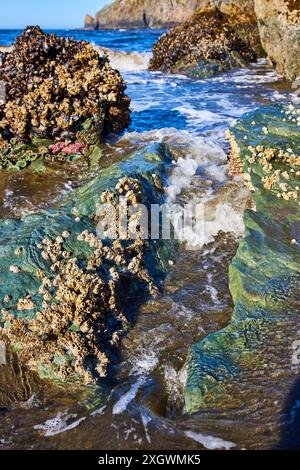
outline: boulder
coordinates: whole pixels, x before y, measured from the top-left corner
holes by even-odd
[[[139,204],[144,204],[149,211],[151,204],[162,204],[165,199],[164,188],[171,159],[167,147],[160,143],[135,153],[120,162],[101,169],[98,175],[47,210],[39,210],[20,219],[4,219],[0,221],[0,339],[10,345],[17,353],[22,364],[30,370],[37,372],[41,378],[76,380],[85,383],[95,383],[108,374],[111,356],[133,321],[139,304],[150,295],[157,293],[157,288],[168,271],[169,261],[175,257],[175,242],[160,240],[152,241],[136,232],[136,238],[120,234],[117,227],[114,237],[99,229],[99,223],[104,220],[114,221],[107,211],[110,206],[116,209],[116,225],[119,218],[118,206],[121,194],[128,210],[128,224],[139,224]],[[124,203],[121,213],[124,221]]]
[[[87,42],[58,37],[54,34],[47,34],[37,27],[27,27],[17,39],[11,51],[0,55],[0,81],[5,94],[4,99],[0,104],[0,169],[16,166],[19,160],[29,162],[32,157],[47,153],[50,144],[62,140],[65,149],[69,144],[76,143],[74,148],[83,149],[82,145],[98,144],[106,133],[123,131],[130,124],[130,101],[125,92],[126,86],[119,72],[112,68],[106,55],[100,54]]]
[[[180,25],[172,29],[161,37],[155,45],[153,49],[153,57],[150,62],[150,70],[158,70],[175,73],[183,73],[192,77],[207,77],[224,72],[233,67],[237,67],[244,66],[251,62],[256,61],[257,55],[248,42],[244,41],[232,25],[229,17],[218,10],[210,7],[204,10],[196,12],[191,19]]]

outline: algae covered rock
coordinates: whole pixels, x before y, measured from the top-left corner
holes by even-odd
[[[1,167],[6,169],[9,165],[11,151],[14,153],[15,139],[28,145],[37,139],[63,141],[88,144],[98,144],[104,134],[112,131],[118,133],[124,130],[130,123],[129,99],[125,94],[125,84],[120,74],[110,66],[108,58],[95,51],[92,45],[86,42],[58,37],[54,34],[47,34],[37,27],[27,27],[17,39],[11,52],[1,54],[0,67],[0,81],[5,90],[5,101],[0,106],[0,147]]]
[[[19,356],[22,363],[32,370],[37,371],[42,378],[80,380],[86,383],[92,383],[106,376],[111,354],[133,321],[135,309],[145,296],[156,293],[159,282],[167,271],[168,261],[172,255],[172,243],[167,245],[162,242],[153,243],[138,233],[135,238],[117,235],[112,239],[107,236],[100,238],[97,231],[98,224],[104,217],[107,203],[117,207],[120,194],[125,197],[129,208],[136,209],[129,217],[129,224],[137,221],[139,216],[138,207],[141,202],[148,208],[152,203],[159,204],[164,200],[163,186],[166,175],[165,170],[170,160],[166,148],[162,145],[136,153],[123,161],[107,168],[97,177],[77,190],[52,209],[29,215],[20,220],[14,219],[2,220],[0,224],[0,276],[1,338],[9,342]],[[154,184],[159,179],[160,185]]]
[[[243,404],[251,399],[253,387],[259,391],[262,400],[270,396],[272,384],[277,383],[281,388],[281,401],[287,395],[294,379],[292,356],[293,341],[297,340],[299,327],[300,267],[300,137],[299,129],[300,108],[292,106],[273,106],[249,113],[230,129],[229,138],[231,143],[230,170],[232,174],[240,174],[251,192],[256,208],[245,212],[244,218],[246,233],[230,266],[230,289],[235,307],[230,324],[223,330],[212,334],[191,348],[187,363],[187,380],[185,390],[185,403],[188,412],[196,412],[206,407],[220,406],[224,403],[234,405],[238,401]]]
[[[294,80],[300,77],[300,56],[299,52],[300,44],[300,0],[255,0],[255,10],[257,17],[261,40],[263,46],[269,57],[276,67],[279,73],[283,75],[290,80]]]
[[[214,9],[210,9],[195,13],[191,19],[181,25],[177,26],[160,38],[153,48],[153,57],[150,63],[150,70],[161,70],[166,72],[179,73],[183,73],[192,77],[207,77],[224,72],[233,67],[244,66],[251,62],[256,61],[257,55],[248,43],[243,40],[232,26],[227,16]]]

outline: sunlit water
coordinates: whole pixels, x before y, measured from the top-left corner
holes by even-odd
[[[182,249],[159,297],[148,301],[140,308],[136,321],[113,361],[113,375],[96,391],[42,384],[18,365],[16,358],[12,354],[0,380],[1,417],[0,444],[1,448],[68,449],[213,449],[270,448],[280,441],[281,390],[274,389],[272,396],[264,397],[258,389],[243,390],[243,400],[190,417],[185,415],[183,406],[184,364],[190,345],[229,324],[233,307],[228,287],[228,267],[244,231],[242,216],[245,206],[249,203],[248,194],[239,181],[228,178],[225,132],[229,125],[246,112],[268,103],[286,101],[289,97],[288,85],[264,62],[206,80],[191,80],[183,76],[155,73],[146,71],[152,44],[162,32],[158,31],[61,31],[59,33],[89,40],[96,45],[115,50],[109,53],[112,63],[121,70],[128,86],[127,92],[132,99],[132,125],[122,137],[112,137],[103,146],[102,166],[121,159],[134,150],[153,142],[167,142],[177,163],[170,174],[167,198],[171,202],[205,201],[207,206],[205,217],[205,240],[187,239],[197,249],[189,250]],[[57,164],[49,164],[49,176],[46,185],[43,175],[33,175],[29,169],[17,174],[6,175],[0,179],[1,217],[18,217],[48,206],[99,172],[98,162],[89,163],[83,160],[72,163],[67,172]],[[0,31],[0,44],[8,46],[18,33]]]

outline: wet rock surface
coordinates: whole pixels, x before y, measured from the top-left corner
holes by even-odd
[[[43,378],[51,378],[80,380],[86,383],[92,383],[106,376],[110,357],[121,337],[125,334],[134,318],[134,308],[145,296],[156,293],[160,278],[168,265],[170,243],[166,252],[159,242],[154,249],[146,239],[140,235],[134,240],[126,238],[112,240],[106,237],[103,241],[97,237],[96,226],[105,216],[103,204],[117,205],[121,193],[126,199],[128,205],[132,210],[140,203],[148,204],[164,201],[162,187],[165,176],[164,164],[168,162],[167,150],[161,146],[135,154],[119,164],[113,165],[50,210],[30,215],[20,220],[3,220],[0,225],[1,247],[0,251],[1,265],[0,274],[3,278],[0,285],[1,311],[1,338],[9,343],[18,354],[22,364],[35,371]],[[138,223],[140,215],[137,210],[129,218],[129,223]]]
[[[231,25],[228,17],[217,10],[208,9],[207,11],[198,12],[188,21],[176,27],[169,32],[163,35],[155,45],[153,49],[153,58],[150,62],[150,70],[161,70],[166,72],[183,73],[193,77],[208,77],[225,71],[233,67],[243,66],[256,60],[257,56],[250,44],[243,41],[235,30]]]
[[[229,137],[231,144],[230,170],[232,174],[240,174],[252,194],[256,209],[245,211],[244,220],[246,228],[246,236],[240,244],[237,253],[230,266],[230,288],[235,306],[231,322],[225,329],[211,335],[192,347],[187,363],[188,376],[185,392],[186,407],[188,412],[196,412],[206,407],[234,404],[238,397],[243,401],[243,395],[253,387],[259,387],[262,396],[267,400],[273,383],[280,383],[281,388],[276,403],[286,406],[282,398],[289,396],[297,369],[293,360],[293,343],[297,340],[299,327],[299,300],[300,240],[299,213],[300,161],[299,121],[300,115],[299,107],[273,106],[248,114],[230,130]]]

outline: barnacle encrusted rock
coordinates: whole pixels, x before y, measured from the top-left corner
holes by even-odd
[[[172,255],[172,242],[152,242],[138,229],[141,220],[139,207],[142,202],[148,209],[151,204],[161,204],[164,200],[163,188],[169,158],[165,146],[156,146],[130,156],[125,160],[102,171],[100,175],[81,187],[50,210],[29,215],[20,220],[9,219],[0,221],[0,337],[9,342],[19,356],[21,362],[39,374],[41,378],[79,380],[90,384],[106,376],[111,354],[133,321],[135,310],[144,297],[157,292],[157,286],[168,269],[168,261]],[[113,239],[104,233],[102,239],[98,228],[108,209],[107,202],[115,210],[117,222],[126,210],[128,214],[128,231],[137,227],[136,238],[132,238],[129,231],[121,235],[118,229]],[[161,188],[152,185],[153,174],[161,181]],[[123,204],[119,207],[119,199],[122,195]]]
[[[299,131],[300,117],[300,106],[277,105],[259,109],[244,116],[230,129],[229,137],[231,145],[230,162],[230,173],[241,175],[252,193],[255,210],[246,210],[244,214],[246,233],[229,268],[230,289],[234,303],[234,309],[230,324],[222,330],[209,335],[202,341],[192,346],[187,361],[187,380],[185,390],[185,403],[188,412],[197,412],[201,409],[244,401],[246,395],[250,406],[256,406],[251,400],[252,388],[259,388],[261,400],[279,400],[278,410],[282,410],[295,379],[295,373],[299,375],[299,365],[292,362],[292,345],[299,335],[300,261],[300,135]],[[278,395],[274,395],[274,382],[279,388]]]
[[[216,10],[210,10],[197,12],[190,20],[174,28],[160,38],[153,48],[153,57],[150,63],[150,70],[159,70],[176,73],[183,73],[193,77],[208,77],[225,71],[236,66],[243,66],[250,62],[256,61],[257,55],[248,43],[242,40],[230,23],[227,16]]]
[[[235,136],[235,129],[228,131],[227,136],[231,146],[229,162],[229,173],[232,175],[240,175],[249,189],[254,192],[255,188],[252,182],[252,175],[255,174],[256,178],[260,177],[263,188],[273,193],[279,199],[281,198],[287,201],[293,199],[300,202],[300,193],[299,189],[300,181],[300,158],[299,154],[295,152],[291,145],[285,147],[281,145],[270,146],[268,142],[270,133],[272,139],[275,125],[271,120],[262,126],[260,120],[249,121],[249,130],[260,135],[262,143],[253,146],[247,136],[243,144],[244,153],[242,161],[241,156],[241,145],[237,140]],[[277,124],[278,128],[275,132],[279,133],[283,131],[298,138],[300,122],[300,107],[291,104],[281,108],[280,117]],[[274,108],[277,115],[279,110]],[[264,146],[264,139],[268,143]]]
[[[17,39],[11,52],[1,54],[0,69],[0,80],[5,86],[5,102],[0,105],[0,154],[3,158],[0,164],[4,168],[9,167],[9,160],[15,161],[15,157],[10,158],[10,152],[14,153],[15,139],[26,144],[35,143],[37,139],[67,142],[65,148],[69,143],[97,144],[104,134],[112,131],[118,133],[125,129],[130,123],[129,99],[125,94],[125,84],[120,74],[110,66],[108,58],[96,52],[90,43],[59,37],[54,34],[46,34],[38,26],[26,28]]]
[[[300,0],[255,0],[254,2],[260,35],[262,44],[269,57],[276,67],[278,72],[290,80],[294,80],[300,78],[300,56],[299,52],[300,44]],[[299,83],[295,86],[299,89]]]

